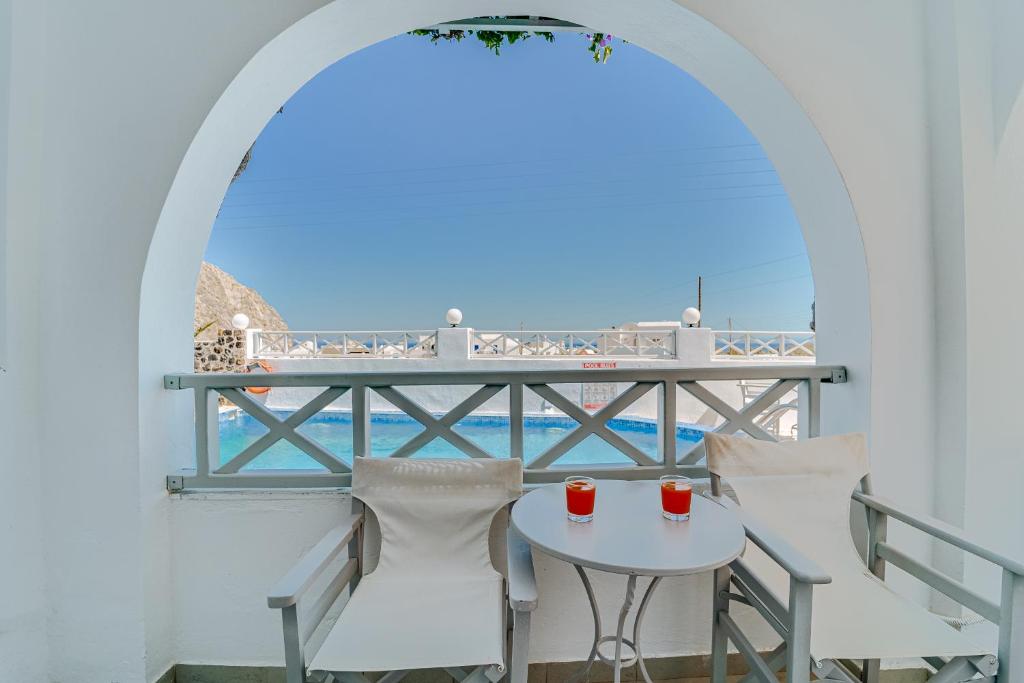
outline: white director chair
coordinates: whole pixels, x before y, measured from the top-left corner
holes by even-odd
[[[530,613],[536,605],[536,589],[529,547],[508,533],[508,505],[522,494],[521,460],[463,459],[441,460],[416,459],[356,458],[353,464],[353,513],[299,561],[268,595],[268,606],[282,610],[288,683],[312,681],[367,683],[366,672],[388,672],[378,681],[393,683],[413,669],[444,669],[460,682],[481,683],[500,680],[505,674],[508,614],[513,615],[511,681],[525,682]]]
[[[781,443],[708,433],[705,437],[713,498],[739,512],[750,542],[743,556],[717,572],[712,644],[715,683],[723,683],[728,642],[732,642],[750,663],[753,678],[776,683],[775,673],[785,666],[787,682],[806,683],[812,672],[817,678],[854,683],[877,683],[879,659],[922,658],[937,671],[929,681],[936,683],[982,680],[1019,683],[1024,677],[1024,565],[972,542],[958,529],[933,518],[911,515],[892,502],[869,494],[868,459],[864,435],[848,435]],[[1003,568],[1003,586],[1000,604],[993,603],[962,584],[905,554],[886,541],[886,520],[890,517]],[[1000,627],[998,645],[979,642],[921,606],[893,591],[883,580],[886,561],[900,568]],[[762,658],[729,612],[732,601],[754,607],[784,640],[767,658]],[[855,549],[850,528],[851,500],[862,502],[868,513],[867,562]],[[732,488],[740,505],[721,495],[722,480]],[[1019,534],[1022,520],[1008,520]]]

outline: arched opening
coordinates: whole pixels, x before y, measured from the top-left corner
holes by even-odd
[[[716,96],[680,69],[638,46],[611,39],[612,59],[595,65],[582,29],[567,29],[545,39],[521,39],[493,54],[470,35],[453,44],[414,35],[395,36],[327,67],[292,96],[264,129],[228,190],[213,227],[197,302],[196,327],[208,341],[240,311],[264,339],[268,330],[313,331],[429,330],[443,323],[443,312],[454,305],[464,313],[463,327],[510,331],[603,330],[639,321],[678,323],[683,308],[702,304],[701,325],[718,330],[802,331],[807,339],[814,289],[800,227],[772,164],[752,134]],[[212,267],[222,268],[268,301],[229,311],[224,287],[244,292]],[[300,331],[289,346],[312,340]]]
[[[752,54],[707,21],[682,8],[653,2],[648,6],[626,10],[602,3],[525,3],[511,8],[460,2],[426,8],[404,3],[368,8],[362,2],[336,3],[312,13],[273,40],[253,58],[219,100],[190,147],[170,192],[152,242],[143,281],[140,324],[141,418],[144,436],[158,433],[162,443],[182,443],[169,466],[186,466],[187,440],[181,433],[168,432],[167,410],[175,412],[183,426],[190,407],[148,388],[147,378],[156,378],[171,368],[188,368],[186,329],[190,329],[192,290],[213,219],[237,163],[282,102],[326,66],[359,49],[409,29],[464,17],[496,13],[553,16],[586,26],[601,26],[681,67],[719,96],[744,122],[761,143],[776,168],[801,223],[814,275],[818,304],[818,346],[820,362],[841,362],[850,367],[853,380],[840,395],[826,397],[825,430],[867,429],[870,328],[866,265],[854,212],[841,177],[814,126],[780,82]]]
[[[143,480],[161,483],[166,472],[192,465],[192,404],[183,393],[162,391],[160,379],[166,372],[188,370],[192,364],[189,334],[192,325],[194,286],[210,228],[238,161],[280,106],[309,79],[331,64],[362,48],[408,30],[472,16],[505,14],[549,16],[610,31],[682,68],[722,99],[741,119],[761,143],[778,172],[802,226],[814,277],[819,316],[817,322],[819,363],[839,363],[849,367],[852,380],[839,391],[828,391],[824,398],[823,432],[866,431],[869,427],[869,386],[871,362],[868,276],[858,223],[842,178],[814,124],[778,78],[748,50],[706,20],[677,5],[657,0],[630,3],[570,1],[524,2],[453,0],[425,5],[414,0],[396,0],[385,3],[357,0],[334,2],[299,21],[260,50],[224,92],[195,137],[179,169],[157,225],[145,267],[140,308],[140,419]],[[147,540],[148,556],[160,556],[160,539],[154,535]],[[143,494],[155,501],[164,492],[154,487]],[[152,574],[146,581],[157,586],[161,577]]]

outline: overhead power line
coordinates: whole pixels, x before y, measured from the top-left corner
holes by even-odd
[[[219,220],[247,220],[263,218],[279,218],[293,216],[301,217],[334,215],[346,218],[356,218],[369,214],[428,211],[440,209],[449,210],[451,205],[432,203],[397,207],[364,208],[348,210],[330,209],[322,211],[289,212],[277,213],[261,213],[239,216],[220,216]],[[531,203],[572,200],[588,200],[593,198],[593,194],[577,194],[569,196],[558,196],[546,198],[535,198],[528,200],[517,198],[503,200],[487,199],[480,201],[460,201],[458,207],[517,205]],[[678,192],[700,192],[728,190],[775,188],[781,187],[780,183],[754,183],[748,184],[684,188],[677,188]],[[647,196],[647,192],[626,192],[622,193],[601,195],[601,199],[620,198],[637,198]]]
[[[738,201],[780,198],[787,198],[787,193],[772,193],[755,195],[689,199],[631,204],[595,205],[563,207],[534,211],[529,208],[519,211],[464,213],[457,214],[460,218],[483,217],[492,217],[504,215],[530,215],[572,212],[643,208],[657,206],[726,201]],[[315,223],[287,223],[252,225],[218,226],[217,231],[254,230],[288,228],[333,227],[346,227],[349,223],[342,221],[327,221]],[[371,219],[369,223],[380,222],[399,223],[406,225],[412,223],[435,222],[439,219],[435,216],[415,216],[410,218],[383,218]],[[455,207],[434,207],[434,209],[446,209],[446,218],[452,218]],[[365,227],[367,221],[354,222],[355,227]]]
[[[278,190],[249,194],[263,196],[280,194],[293,195],[332,192],[352,192],[370,189],[391,189],[409,185],[477,183],[531,177],[535,174],[527,174],[516,176],[502,176],[454,179],[441,179],[331,188],[295,188],[287,190]],[[582,180],[564,183],[548,183],[515,187],[515,191],[553,189],[558,188],[639,183],[650,184],[650,178],[639,178],[632,174],[621,178],[607,176],[593,180]],[[433,189],[423,192],[370,195],[375,199],[391,199],[404,197],[435,196],[466,194],[478,194],[486,192],[507,192],[509,188],[505,184],[493,188],[467,187],[451,189]],[[224,202],[222,209],[250,208],[260,206],[282,206],[296,204],[319,204],[343,201],[335,196],[324,199],[302,198],[240,203],[232,200]],[[687,180],[718,177],[774,174],[776,169],[769,168],[675,175],[663,179],[668,181]]]
[[[580,160],[580,156],[576,154],[536,159],[511,160],[417,167],[390,169],[380,169],[356,171],[349,171],[331,174],[269,178],[241,178],[236,181],[236,185],[264,182],[278,182],[283,181],[373,175],[393,173],[406,173],[465,168],[476,168],[538,163],[569,159]],[[759,143],[742,143],[740,144],[717,145],[683,148],[665,148],[655,151],[622,152],[615,154],[593,155],[589,161],[603,161],[611,157],[639,156],[669,152],[676,153],[760,147]]]

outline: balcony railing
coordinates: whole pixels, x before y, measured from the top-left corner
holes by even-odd
[[[575,356],[579,355],[622,356],[645,358],[674,358],[676,354],[676,343],[674,329],[660,330],[628,331],[616,330],[582,331],[493,331],[475,330],[471,336],[471,356],[531,357],[538,356]]]
[[[524,331],[443,328],[439,330],[410,330],[379,332],[251,330],[247,345],[247,357],[254,360],[293,359],[445,358],[514,359],[591,356],[630,359],[707,361],[813,361],[815,357],[815,336],[813,332],[755,331],[716,331],[705,328],[697,330],[679,329]],[[448,343],[439,343],[441,335]]]
[[[467,457],[498,457],[453,429],[460,421],[507,388],[508,456],[523,459],[527,483],[555,482],[574,472],[601,478],[648,479],[675,472],[696,477],[705,476],[703,441],[680,453],[677,439],[677,387],[720,416],[717,433],[744,432],[754,438],[776,441],[779,437],[769,427],[784,397],[798,391],[800,436],[815,436],[819,433],[820,384],[846,382],[843,366],[755,365],[690,369],[541,370],[422,372],[223,374],[180,374],[164,376],[165,389],[195,391],[195,470],[169,476],[170,491],[199,488],[338,487],[351,484],[351,465],[298,428],[347,393],[351,398],[352,439],[351,451],[354,456],[373,456],[370,396],[376,394],[420,424],[424,430],[393,451],[390,457],[410,457],[434,439],[441,438]],[[538,455],[524,458],[524,395],[529,390],[579,424]],[[657,395],[658,453],[645,452],[608,427],[608,422],[651,391]],[[220,453],[218,409],[221,396],[265,426],[267,432],[225,461]],[[290,443],[322,466],[320,470],[242,469],[281,439]],[[289,387],[321,389],[312,400],[282,419],[244,388],[248,387]],[[628,459],[629,465],[560,466],[560,457],[594,434]],[[614,384],[626,387],[592,413],[552,387],[563,384]],[[444,414],[432,413],[410,396],[411,387],[421,388],[463,386],[469,395]],[[736,408],[712,391],[715,381],[761,386]]]
[[[756,360],[789,359],[804,359],[813,360],[815,356],[815,332],[739,331],[716,331],[714,340],[713,357],[717,359]]]
[[[254,359],[299,358],[339,358],[343,357],[362,358],[373,357],[396,358],[427,358],[436,356],[436,330],[416,330],[381,332],[258,331],[253,331],[249,356]]]

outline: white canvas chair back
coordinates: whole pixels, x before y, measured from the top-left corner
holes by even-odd
[[[833,582],[815,587],[812,600],[811,655],[816,659],[867,659],[980,654],[987,650],[904,596],[897,594],[869,571],[853,542],[850,523],[851,494],[869,470],[866,438],[860,433],[778,443],[710,433],[705,436],[708,469],[732,488],[742,509],[827,571]],[[742,561],[785,603],[789,587],[788,575],[761,550],[749,542]]]
[[[833,575],[853,570],[859,575],[865,567],[854,545],[850,531],[851,494],[868,471],[868,460],[865,436],[859,433],[778,444],[747,438],[707,434],[705,438],[709,471],[727,481],[743,508]]]
[[[492,561],[488,541],[493,519],[522,492],[521,460],[471,459],[449,460],[382,458],[356,458],[353,464],[353,496],[363,502],[376,530],[367,529],[377,540],[369,539],[372,567],[364,566],[364,575],[310,665],[311,672],[356,672],[503,665],[505,634],[504,624],[503,579]]]
[[[379,550],[371,549],[373,571],[380,578],[401,576],[460,578],[491,578],[496,570],[491,554],[489,538],[493,519],[522,494],[522,465],[518,459],[502,460],[465,459],[452,460],[369,458],[356,458],[353,467],[353,495],[371,509],[379,535]]]

